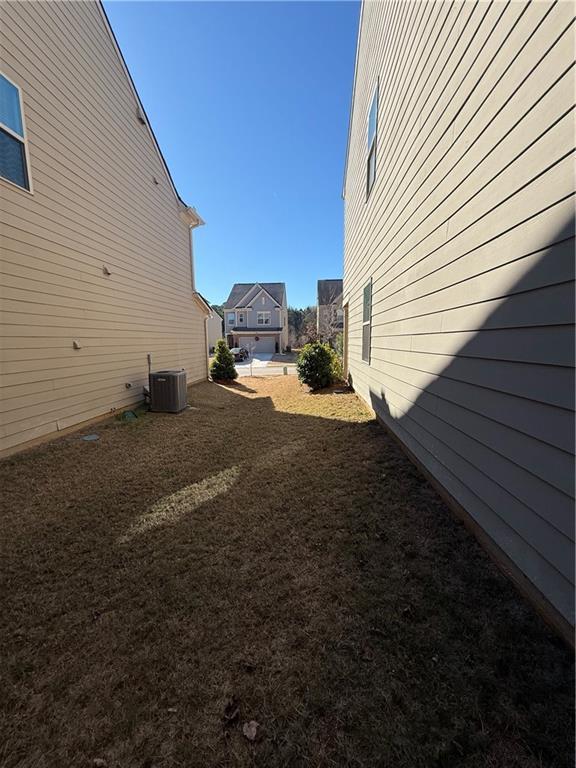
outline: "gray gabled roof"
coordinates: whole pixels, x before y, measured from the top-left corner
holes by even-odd
[[[341,298],[343,290],[343,279],[328,279],[326,280],[318,280],[317,289],[318,305],[329,305],[335,303]]]
[[[283,304],[285,293],[285,283],[235,283],[224,306],[227,310],[239,306],[245,306],[240,303],[254,287],[259,286],[265,290],[279,305]]]

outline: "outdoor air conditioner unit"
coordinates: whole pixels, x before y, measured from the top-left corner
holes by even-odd
[[[152,411],[161,412],[177,413],[186,408],[187,402],[187,395],[186,374],[186,370],[166,370],[150,373],[150,407]]]

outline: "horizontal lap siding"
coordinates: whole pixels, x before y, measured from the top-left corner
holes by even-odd
[[[425,466],[563,616],[573,623],[574,283],[574,133],[573,5],[569,3],[458,3],[417,4],[381,2],[363,4],[345,188],[345,260],[344,301],[348,303],[348,362],[354,387]],[[376,183],[366,201],[367,117],[376,82],[379,86]],[[372,337],[370,365],[362,361],[362,290],[372,279]]]
[[[2,305],[0,336],[0,453],[109,411],[130,406],[142,399],[142,387],[147,381],[147,352],[152,354],[154,368],[184,367],[191,382],[206,378],[205,316],[193,298],[188,225],[180,218],[178,203],[148,130],[136,120],[137,103],[96,3],[7,3],[0,8],[2,71],[22,88],[34,194],[28,194],[0,180],[1,224],[0,284]],[[81,349],[73,350],[73,340],[80,342]]]

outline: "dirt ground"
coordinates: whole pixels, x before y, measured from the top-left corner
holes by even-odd
[[[90,427],[101,439],[86,443],[76,434],[0,462],[1,511],[0,530],[0,766],[26,768],[161,768],[304,767],[397,768],[440,767],[536,768],[573,766],[572,656],[495,567],[354,394],[308,394],[293,377],[243,379],[229,388],[208,383],[189,388],[190,408],[180,415],[144,414],[134,422],[111,421]]]

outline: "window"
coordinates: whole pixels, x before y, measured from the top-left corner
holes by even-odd
[[[367,197],[369,196],[376,178],[376,159],[377,137],[378,109],[378,84],[372,100],[368,119],[367,138],[367,149],[368,153],[367,160]]]
[[[241,311],[238,315],[238,324],[244,324],[245,318],[245,314],[242,312]]]
[[[371,305],[372,281],[370,280],[363,290],[363,310],[362,333],[362,360],[370,364],[371,338]]]
[[[24,126],[19,88],[0,73],[0,177],[5,179],[25,189],[30,189],[27,165]]]
[[[268,311],[257,311],[257,325],[270,325],[271,319],[271,313]]]
[[[229,326],[230,325],[234,325],[235,323],[235,313],[233,312],[229,312],[227,318]]]
[[[264,305],[265,305],[266,301],[266,299],[264,295],[262,295],[261,300],[261,304]]]

